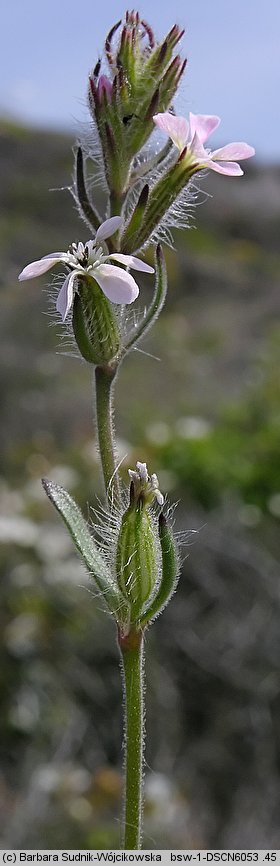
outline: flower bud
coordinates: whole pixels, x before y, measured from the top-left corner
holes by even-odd
[[[100,75],[98,83],[98,94],[100,103],[102,103],[102,99],[103,101],[105,94],[107,98],[107,99],[110,103],[112,95],[112,84],[108,77],[104,75]]]
[[[156,475],[148,476],[146,464],[138,463],[136,465],[136,471],[128,470],[131,478],[130,504],[123,516],[117,546],[116,565],[118,585],[124,597],[129,601],[131,608],[131,623],[135,622],[141,613],[144,605],[149,599],[158,580],[158,539],[150,507],[155,498],[161,506],[163,502],[163,497],[158,488],[158,483]]]
[[[120,334],[112,306],[107,298],[93,278],[89,276],[76,277],[78,286],[73,303],[73,317],[72,322],[75,338],[82,357],[91,364],[100,365],[110,362],[118,353],[120,346]]]
[[[105,41],[105,52],[110,74],[104,75],[99,60],[90,76],[89,81],[89,104],[98,132],[100,148],[102,152],[104,172],[109,192],[115,201],[115,209],[122,207],[123,199],[131,185],[131,173],[134,158],[146,143],[154,129],[153,115],[167,110],[171,103],[176,92],[181,74],[184,67],[179,56],[173,58],[174,49],[183,34],[176,24],[160,43],[156,43],[151,28],[146,22],[141,20],[138,12],[133,11],[127,13],[123,22],[119,21],[112,27]]]
[[[198,160],[194,157],[188,149],[186,147],[176,160],[161,176],[150,192],[143,219],[141,224],[137,231],[132,234],[131,229],[131,222],[133,215],[123,231],[120,240],[120,247],[121,251],[130,254],[142,248],[151,238],[161,221],[178,197],[181,192],[188,184],[192,177],[200,168]]]

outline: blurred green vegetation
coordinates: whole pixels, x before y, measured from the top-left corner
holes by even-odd
[[[161,488],[176,505],[175,524],[179,532],[189,531],[182,553],[182,577],[176,596],[147,638],[147,795],[145,817],[145,847],[279,848],[280,789],[279,668],[280,649],[279,534],[280,505],[279,280],[280,168],[249,166],[243,179],[210,177],[203,180],[192,228],[174,236],[174,248],[166,251],[170,282],[167,306],[151,335],[124,361],[116,388],[116,427],[124,482],[136,459],[144,460],[159,475]],[[66,249],[72,240],[88,239],[88,229],[80,223],[68,189],[72,171],[71,139],[65,135],[27,130],[2,122],[0,132],[2,206],[0,224],[1,271],[0,372],[1,421],[0,440],[1,635],[1,755],[2,843],[13,848],[110,848],[119,845],[121,802],[121,695],[115,634],[58,518],[44,496],[39,478],[46,475],[68,487],[93,522],[102,494],[92,410],[92,373],[76,355],[70,336],[59,338],[61,328],[49,314],[49,300],[44,279],[18,285],[17,274],[26,263],[54,249]],[[150,299],[151,281],[141,277],[140,310]]]

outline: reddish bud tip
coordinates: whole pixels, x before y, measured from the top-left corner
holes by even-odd
[[[97,91],[100,102],[101,102],[106,96],[109,101],[111,100],[112,92],[112,84],[110,80],[105,75],[101,75],[98,82],[98,86]]]
[[[182,151],[179,156],[177,162],[177,164],[181,162],[185,157],[187,152],[187,145]]]
[[[162,44],[159,55],[158,60],[158,62],[159,64],[164,62],[165,57],[168,50],[168,43],[166,39]]]
[[[148,109],[146,113],[145,120],[150,120],[156,112],[158,107],[160,91],[158,87],[154,93],[152,98]]]
[[[178,84],[184,72],[188,61],[187,62],[187,57],[182,63],[180,68],[178,72],[176,83],[177,81],[177,85]]]
[[[121,18],[110,30],[106,38],[105,43],[105,50],[108,61],[111,66],[113,63],[113,58],[111,50],[111,45],[112,39],[116,31],[120,26],[122,22]]]
[[[101,59],[99,59],[95,66],[93,70],[92,75],[94,79],[97,79],[100,71],[101,65]]]
[[[170,47],[174,48],[177,43],[179,42],[183,35],[185,31],[180,29],[179,27],[176,23],[172,28],[167,36],[168,43]]]
[[[172,70],[172,72],[179,69],[181,65],[181,59],[180,55],[176,55],[172,62],[171,63],[168,68],[168,72]]]
[[[142,27],[143,27],[148,37],[149,41],[150,48],[153,49],[155,45],[155,39],[153,31],[150,26],[146,21],[142,20],[141,21]]]

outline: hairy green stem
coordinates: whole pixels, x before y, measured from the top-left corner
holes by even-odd
[[[120,501],[120,491],[119,478],[116,469],[116,463],[114,439],[113,416],[113,408],[112,403],[114,379],[116,374],[116,367],[112,367],[104,365],[95,367],[96,403],[96,416],[99,447],[105,488],[108,501],[110,505]]]
[[[110,216],[119,216],[121,215],[121,211],[125,196],[125,194],[119,193],[112,191],[111,190],[110,197]]]
[[[125,737],[124,741],[125,755],[125,788],[123,850],[139,850],[141,846],[142,802],[144,727],[144,706],[143,693],[144,689],[143,650],[143,631],[133,631],[125,638],[119,636],[119,643],[123,672],[123,677],[125,704]]]

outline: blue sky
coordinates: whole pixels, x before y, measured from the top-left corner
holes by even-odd
[[[199,113],[219,114],[222,119],[221,127],[213,138],[213,145],[225,144],[233,140],[244,140],[256,147],[258,159],[280,162],[279,145],[280,136],[279,105],[280,79],[280,0],[236,0],[232,3],[221,0],[177,0],[173,3],[162,0],[142,0],[138,7],[140,12],[153,26],[157,36],[162,37],[175,21],[187,29],[182,45],[182,53],[188,55],[189,65],[176,107],[178,113],[187,114],[189,110]],[[121,17],[127,7],[121,0],[105,3],[87,0],[10,0],[2,8],[1,21],[3,34],[0,63],[0,113],[38,126],[62,128],[78,127],[88,118],[85,98],[87,75],[102,50],[104,36],[114,21]]]

